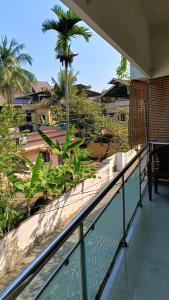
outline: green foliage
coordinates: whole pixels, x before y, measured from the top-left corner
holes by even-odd
[[[20,211],[14,206],[13,200],[12,200],[15,194],[13,189],[10,187],[8,187],[8,189],[3,188],[3,187],[4,186],[0,185],[1,190],[0,197],[0,237],[2,236],[15,226],[19,221],[22,217],[22,215]]]
[[[121,59],[120,64],[117,69],[116,72],[116,74],[119,79],[129,79],[129,76],[127,68],[128,68],[128,63],[127,59],[123,56],[121,56]]]
[[[78,129],[78,136],[86,140],[84,142],[88,142],[94,139],[97,133],[95,132],[96,126],[97,123],[98,125],[98,120],[102,113],[102,110],[99,104],[90,100],[86,99],[85,95],[77,96],[77,95],[70,99],[70,118],[71,122],[75,124],[77,129]]]
[[[0,112],[0,173],[7,176],[12,173],[17,172],[22,172],[25,166],[22,154],[22,150],[20,146],[16,144],[16,138],[17,140],[21,136],[19,132],[18,131],[18,126],[22,124],[24,118],[19,109],[13,107],[9,111],[7,107],[3,107]]]
[[[60,70],[58,74],[58,78],[57,82],[53,77],[52,80],[54,86],[53,90],[53,94],[54,98],[59,99],[64,99],[65,95],[65,84],[66,80],[65,75],[65,70],[61,69]],[[74,85],[77,80],[78,71],[76,74],[74,74],[72,68],[68,73],[68,89],[69,95],[70,97],[76,94],[76,87]]]
[[[22,150],[20,146],[16,144],[16,138],[19,138],[21,136],[17,130],[18,126],[22,124],[23,120],[23,117],[19,109],[13,108],[12,107],[10,111],[7,107],[3,107],[0,112],[0,192],[0,235],[2,235],[11,229],[21,218],[21,214],[17,208],[15,207],[13,199],[15,195],[14,191],[8,182],[7,177],[16,172],[22,172],[25,168],[24,160],[22,156]]]
[[[33,198],[36,194],[36,193],[41,192],[43,195],[46,201],[48,200],[48,191],[50,188],[49,174],[51,170],[51,163],[46,164],[44,161],[41,153],[40,152],[35,163],[35,165],[30,161],[27,158],[26,162],[31,172],[31,176],[30,176],[26,179],[21,179],[14,175],[8,177],[9,181],[12,183],[16,190],[22,192],[25,196],[25,198],[27,202],[28,215],[30,215],[30,205]]]
[[[66,111],[65,107],[64,107],[61,105],[59,104],[57,104],[53,106],[52,105],[51,110],[52,118],[55,122],[57,124],[66,123]]]
[[[48,196],[51,195],[51,196],[60,195],[73,186],[75,186],[78,182],[87,178],[93,177],[95,169],[90,166],[87,152],[80,148],[83,142],[82,140],[73,140],[75,130],[75,126],[72,126],[66,138],[63,146],[58,143],[60,142],[54,143],[41,131],[39,129],[39,133],[48,145],[52,148],[53,152],[58,154],[62,161],[60,165],[52,168],[51,162],[45,163],[41,154],[38,155],[35,165],[30,161],[26,159],[27,166],[29,167],[31,174],[27,179],[21,179],[14,175],[8,176],[8,179],[12,184],[16,191],[19,191],[23,193],[27,202],[28,215],[30,215],[31,209],[31,203],[34,196],[38,193],[42,193],[46,205],[49,199]]]
[[[59,143],[58,141],[56,144],[52,142],[50,138],[45,135],[42,131],[38,131],[41,136],[50,147],[52,148],[53,152],[59,156],[62,162],[62,164],[56,168],[55,169],[52,175],[54,177],[56,176],[58,180],[58,189],[60,189],[64,188],[65,191],[65,186],[66,184],[73,185],[77,184],[80,180],[84,180],[84,179],[93,177],[94,171],[95,173],[95,168],[94,168],[90,166],[90,162],[88,156],[88,151],[80,148],[80,147],[83,143],[83,140],[74,140],[75,128],[74,124],[68,133],[64,143],[62,147]],[[59,176],[61,175],[61,181],[59,177]]]
[[[30,90],[32,84],[36,79],[34,75],[30,72],[23,68],[22,67],[23,64],[27,63],[31,66],[32,61],[31,57],[26,53],[24,53],[20,52],[24,49],[24,44],[19,44],[13,39],[8,43],[7,37],[6,36],[1,40],[0,47],[0,93],[4,96],[4,100],[7,100],[8,104],[10,108],[13,100],[13,95],[16,90],[22,93],[26,90]]]
[[[73,141],[73,139],[75,131],[75,126],[73,125],[69,131],[67,135],[64,143],[63,146],[58,143],[60,142],[56,141],[56,144],[46,135],[39,129],[38,128],[38,132],[40,135],[45,141],[52,149],[54,154],[57,154],[60,158],[62,160],[69,158],[71,153],[70,151],[72,151],[76,149],[78,147],[83,144],[83,140],[77,140]]]
[[[102,139],[103,143],[103,139],[107,142],[111,142],[115,141],[117,151],[121,151],[122,149],[126,151],[128,150],[128,130],[125,125],[120,124],[116,121],[112,121],[111,119],[104,115],[102,108],[99,103],[94,102],[89,100],[83,95],[76,95],[70,99],[70,113],[71,119],[70,117],[71,123],[75,124],[77,129],[76,136],[80,138],[84,139],[85,143],[92,141],[98,141]],[[65,108],[58,105],[52,106],[52,117],[57,120],[63,122],[65,114]],[[102,132],[104,129],[106,132],[106,137]]]
[[[71,64],[73,60],[73,56],[71,50],[70,51],[71,41],[72,39],[78,37],[82,37],[87,41],[89,41],[91,34],[88,29],[88,28],[81,26],[77,25],[81,20],[77,15],[76,17],[75,13],[69,10],[65,11],[59,6],[55,5],[52,11],[55,15],[56,19],[49,20],[45,20],[42,25],[42,32],[46,32],[50,30],[54,30],[57,34],[57,40],[55,48],[55,50],[60,61],[66,65]]]
[[[96,170],[94,166],[93,168],[90,164],[91,162],[89,159],[88,152],[83,150],[78,147],[74,152],[69,161],[69,172],[72,174],[74,183],[75,185],[82,180],[84,180],[88,178],[94,178],[95,176],[94,177]]]

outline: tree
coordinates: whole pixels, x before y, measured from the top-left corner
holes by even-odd
[[[15,129],[22,123],[24,118],[21,114],[19,109],[12,107],[10,111],[7,106],[6,106],[1,109],[0,114],[0,192],[0,236],[7,232],[15,225],[16,225],[22,216],[21,212],[19,210],[16,206],[14,199],[15,195],[15,191],[9,182],[7,178],[12,174],[16,172],[21,172],[25,169],[24,160],[22,154],[22,150],[20,146],[15,142],[20,136],[19,132]]]
[[[53,94],[54,98],[59,99],[64,99],[65,95],[65,71],[61,69],[58,75],[58,80],[56,81],[52,76],[52,82],[54,86],[53,89]],[[70,97],[76,93],[76,87],[74,85],[77,80],[78,71],[76,74],[74,74],[72,69],[70,69],[70,71],[68,73],[68,89],[69,95]]]
[[[85,95],[74,95],[70,100],[70,119],[71,123],[75,125],[77,130],[75,133],[76,136],[83,139],[85,144],[87,144],[92,141],[96,141],[96,142],[100,141],[108,143],[112,142],[114,147],[114,141],[116,141],[116,145],[117,151],[122,151],[122,148],[125,152],[128,148],[128,130],[126,126],[118,123],[117,121],[113,121],[108,117],[103,114],[104,112],[100,104],[96,102],[86,99]],[[63,122],[65,114],[65,108],[58,105],[52,106],[52,117],[59,122]],[[102,131],[106,131],[105,135]],[[119,149],[117,148],[119,144]]]
[[[116,74],[119,79],[129,79],[129,76],[127,68],[128,67],[128,63],[127,59],[123,56],[121,56],[120,65],[117,67]]]
[[[9,43],[6,36],[1,40],[0,49],[0,92],[3,96],[6,101],[7,99],[8,107],[10,108],[12,103],[14,94],[16,91],[23,92],[26,90],[30,90],[32,84],[36,79],[34,75],[30,72],[23,68],[22,67],[23,64],[27,63],[30,65],[32,64],[32,60],[29,54],[21,52],[24,48],[24,44],[18,44],[13,38]]]
[[[0,114],[0,181],[7,176],[13,173],[17,172],[21,172],[25,169],[24,161],[22,153],[22,149],[21,147],[17,142],[21,136],[21,133],[19,133],[18,128],[24,121],[24,117],[21,113],[20,109],[12,107],[10,111],[7,106],[6,106],[1,109]]]
[[[76,25],[82,20],[77,16],[73,12],[69,10],[65,12],[61,7],[56,5],[52,10],[56,17],[56,21],[55,19],[43,21],[45,22],[42,25],[42,31],[45,32],[51,30],[53,30],[57,32],[57,40],[56,44],[55,51],[57,55],[56,58],[59,59],[62,64],[65,68],[65,90],[66,110],[67,126],[67,130],[69,130],[69,109],[68,78],[68,67],[72,64],[74,56],[77,54],[73,54],[71,50],[71,45],[72,39],[78,37],[82,37],[88,42],[91,36],[91,34],[87,28],[82,26]]]

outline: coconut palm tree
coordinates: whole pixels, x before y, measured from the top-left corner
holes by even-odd
[[[22,93],[26,90],[30,90],[32,83],[36,81],[35,76],[30,72],[23,68],[22,67],[23,64],[28,63],[30,66],[32,63],[32,58],[26,53],[20,52],[25,48],[23,44],[19,44],[13,39],[9,42],[6,36],[1,39],[0,48],[0,92],[7,101],[9,109],[10,108],[13,100],[14,93],[17,91]]]
[[[52,82],[54,86],[53,89],[53,93],[55,97],[59,100],[64,98],[65,96],[65,73],[63,69],[59,69],[61,70],[59,71],[57,81],[52,77]],[[68,88],[69,96],[71,95],[69,94],[74,94],[76,93],[76,89],[75,84],[77,80],[78,71],[76,74],[74,74],[72,69],[70,69],[68,73]]]
[[[91,34],[87,28],[86,27],[77,25],[81,20],[78,16],[75,15],[72,11],[68,10],[65,12],[61,7],[56,5],[52,10],[54,12],[56,19],[48,20],[44,21],[42,25],[42,31],[45,32],[51,30],[53,30],[57,32],[57,40],[55,49],[56,53],[56,58],[59,59],[62,64],[65,68],[65,92],[66,108],[67,114],[66,112],[67,120],[67,129],[69,132],[69,108],[68,85],[68,67],[72,64],[74,57],[78,54],[73,54],[71,50],[71,45],[72,39],[78,37],[82,37],[88,42],[91,36]]]

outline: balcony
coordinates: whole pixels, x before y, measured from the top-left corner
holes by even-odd
[[[142,300],[146,299],[163,300],[167,300],[169,292],[168,282],[169,270],[169,255],[167,250],[169,246],[168,227],[169,229],[169,196],[169,187],[165,185],[159,185],[159,194],[153,194],[153,201],[149,201],[147,185],[148,184],[147,171],[147,165],[149,156],[147,147],[144,147],[131,161],[93,200],[65,229],[20,275],[9,287],[0,294],[0,299],[56,299],[60,300],[67,299],[80,299],[85,300],[100,299],[109,300],[113,299],[120,300]]]
[[[158,231],[156,219],[158,209],[156,201],[150,202],[147,198],[147,183],[148,181],[147,174],[148,151],[146,145],[130,162],[93,200],[64,230],[20,275],[5,291],[1,293],[0,299],[70,299],[98,299],[101,297],[104,299],[111,299],[113,293],[125,292],[124,288],[128,283],[123,274],[123,261],[127,262],[132,258],[131,266],[136,269],[140,269],[141,257],[143,261],[143,253],[138,260],[132,257],[132,253],[140,248],[143,252],[144,245],[148,242],[153,244],[153,238]],[[108,291],[113,273],[115,273],[115,281],[111,285],[110,294]],[[129,279],[132,288],[137,277],[133,282],[131,269]],[[146,232],[143,230],[149,223],[145,222],[151,222]],[[161,207],[162,211],[166,215],[165,209],[162,203]],[[157,247],[153,247],[148,251],[157,251]],[[121,265],[117,271],[117,266],[121,257]],[[118,284],[124,284],[124,287],[118,289]],[[133,291],[127,288],[127,293]],[[156,211],[152,214],[153,206]],[[160,225],[161,231],[164,226]],[[145,203],[142,209],[142,203]],[[123,280],[119,279],[121,275]]]

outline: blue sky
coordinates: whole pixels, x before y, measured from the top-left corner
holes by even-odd
[[[6,0],[1,3],[0,34],[0,36],[7,35],[8,39],[15,38],[20,43],[24,43],[26,47],[26,51],[33,57],[33,64],[31,68],[28,68],[35,74],[39,80],[51,81],[51,77],[57,78],[57,74],[60,68],[60,63],[55,58],[53,49],[54,49],[56,38],[56,34],[53,32],[42,33],[41,28],[42,22],[47,18],[53,18],[54,16],[50,9],[56,4],[64,6],[59,0]],[[78,79],[78,83],[91,84],[93,89],[100,91],[108,87],[107,82],[113,77],[115,77],[116,69],[120,60],[120,56],[116,50],[114,49],[106,42],[94,32],[92,31],[93,35],[89,43],[87,43],[81,38],[75,39],[72,44],[73,52],[80,54],[74,59],[73,68],[75,72],[79,71]]]

